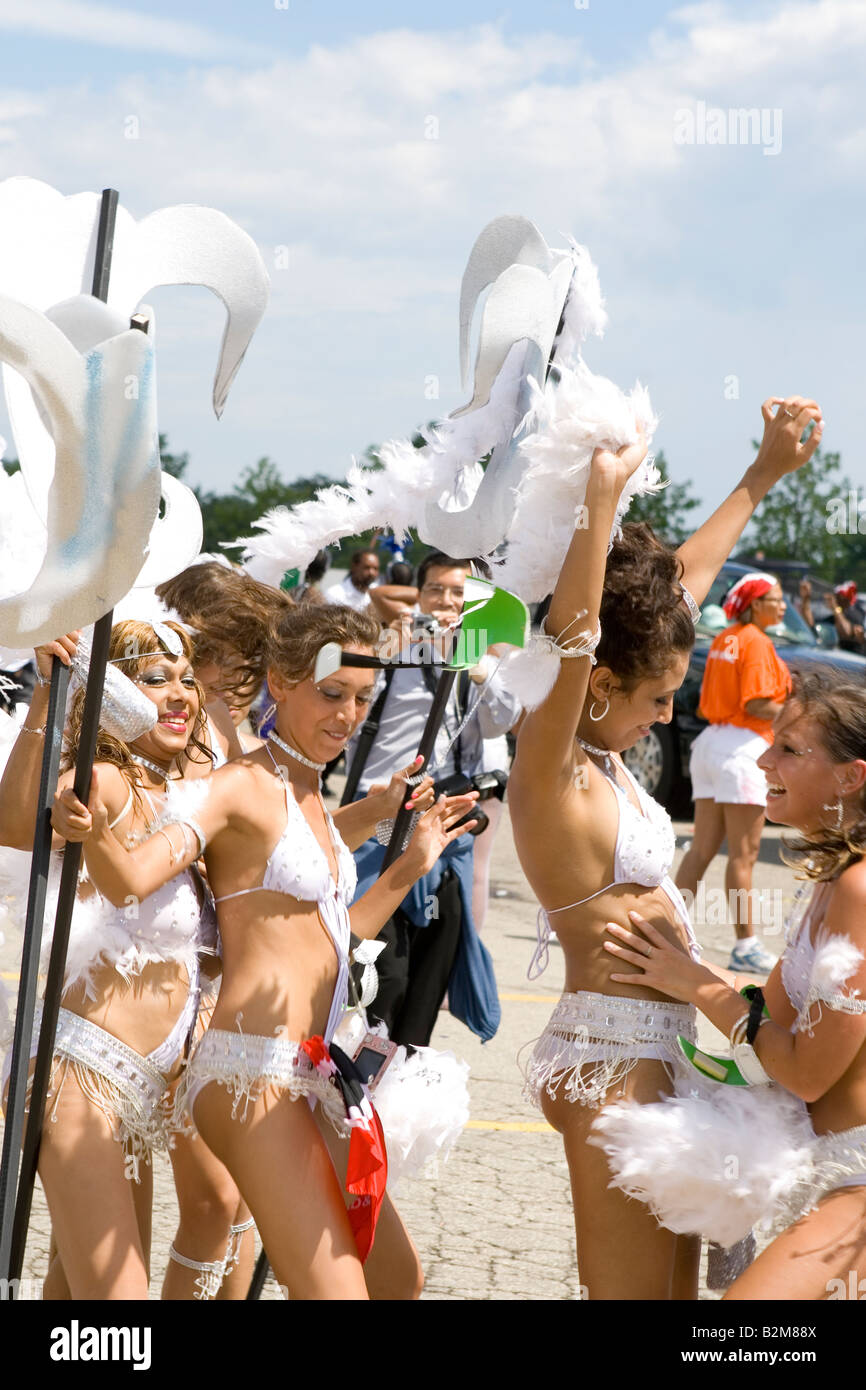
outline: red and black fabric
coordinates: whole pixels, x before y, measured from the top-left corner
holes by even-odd
[[[370,1101],[367,1088],[354,1061],[336,1044],[327,1045],[319,1035],[301,1043],[301,1047],[317,1070],[328,1074],[341,1093],[351,1131],[346,1182],[346,1190],[354,1199],[348,1209],[349,1220],[359,1257],[363,1264],[373,1247],[376,1227],[387,1184],[387,1155],[384,1135],[379,1117]]]

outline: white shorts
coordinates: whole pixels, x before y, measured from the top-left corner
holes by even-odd
[[[719,804],[744,804],[765,806],[767,791],[766,775],[757,765],[757,760],[769,746],[768,741],[753,731],[728,724],[708,725],[696,738],[691,748],[690,771],[693,799],[710,799]]]

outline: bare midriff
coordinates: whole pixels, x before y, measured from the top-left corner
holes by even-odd
[[[615,940],[606,930],[608,921],[631,927],[628,911],[637,911],[669,940],[684,950],[688,950],[686,930],[679,924],[673,903],[661,888],[649,888],[631,884],[618,884],[589,902],[551,916],[551,926],[562,947],[565,963],[565,990],[572,993],[583,991],[633,998],[671,1001],[657,992],[643,986],[611,981],[611,973],[628,974],[635,968],[604,950],[604,943]],[[640,979],[640,972],[635,971],[635,978]]]
[[[218,1001],[209,1026],[263,1036],[282,1035],[293,1042],[322,1033],[327,1024],[338,971],[335,948],[314,903],[301,902],[279,892],[260,890],[218,907],[223,953],[223,974]]]

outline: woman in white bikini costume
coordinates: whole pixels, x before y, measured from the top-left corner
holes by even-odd
[[[708,970],[691,962],[648,922],[633,914],[631,930],[609,923],[606,950],[616,958],[612,983],[636,977],[621,973],[621,962],[637,969],[641,985],[700,1010],[730,1038],[742,1073],[754,1088],[741,1142],[731,1146],[729,1126],[720,1148],[740,1155],[740,1184],[732,1186],[734,1202],[743,1203],[742,1185],[749,1182],[747,1152],[763,1141],[760,1108],[765,1084],[772,1079],[806,1104],[806,1142],[794,1128],[788,1153],[797,1156],[797,1178],[775,1203],[767,1200],[767,1219],[783,1231],[733,1284],[725,1297],[732,1300],[782,1299],[813,1300],[847,1296],[866,1273],[866,713],[862,687],[849,684],[847,675],[827,670],[802,675],[774,727],[775,742],[758,759],[768,783],[768,818],[799,830],[800,838],[787,846],[788,857],[814,885],[804,914],[792,913],[785,952],[763,989],[766,1013]],[[602,1145],[614,1143],[617,1121],[611,1111],[612,1131],[605,1122]],[[689,1184],[689,1156],[681,1155],[681,1190]],[[704,1135],[698,1136],[706,1159]]]
[[[764,437],[756,459],[727,501],[674,555],[646,527],[629,525],[607,554],[622,487],[644,458],[643,444],[593,456],[586,497],[589,525],[576,530],[545,623],[563,658],[558,679],[546,701],[522,722],[510,784],[512,824],[521,864],[543,907],[534,969],[543,970],[552,927],[564,949],[566,990],[528,1065],[527,1086],[551,1124],[562,1133],[570,1171],[577,1233],[579,1278],[591,1299],[690,1298],[696,1289],[698,1244],[661,1228],[645,1209],[609,1188],[610,1174],[604,1155],[586,1141],[598,1108],[622,1096],[650,1102],[669,1090],[678,1055],[677,1034],[694,1035],[694,1010],[643,986],[611,981],[603,934],[609,918],[636,908],[668,939],[697,959],[697,943],[682,899],[670,876],[675,841],[668,817],[636,785],[618,755],[645,735],[654,721],[670,722],[673,698],[687,671],[697,609],[756,506],[776,480],[808,460],[821,438],[820,412],[814,401],[770,399],[763,405]],[[799,441],[808,425],[815,426],[805,445]]]
[[[178,1072],[198,1011],[200,992],[199,952],[215,949],[215,923],[207,889],[191,864],[182,875],[147,899],[110,906],[83,876],[71,930],[51,1087],[38,1165],[51,1213],[57,1253],[45,1284],[45,1298],[146,1298],[150,1255],[151,1151],[165,1146],[165,1088]],[[181,759],[189,776],[201,776],[211,768],[210,741],[199,687],[192,672],[190,639],[175,625],[125,621],[113,627],[108,657],[159,710],[155,726],[128,745],[100,729],[95,762],[108,818],[108,833],[130,846],[156,833],[167,789]],[[68,663],[76,653],[80,634],[74,633],[36,650],[39,684],[0,785],[0,843],[22,850],[31,847],[52,658]],[[83,691],[72,704],[61,787],[71,785],[83,704]],[[180,1209],[196,1239],[200,1234],[195,1214],[182,1199]]]
[[[273,633],[269,683],[277,708],[276,727],[267,744],[215,773],[203,798],[160,837],[126,852],[109,833],[97,782],[88,812],[67,792],[59,809],[65,833],[85,837],[85,857],[94,880],[113,902],[149,894],[199,856],[202,847],[216,900],[223,951],[223,980],[211,1026],[190,1060],[185,1088],[187,1106],[201,1135],[230,1171],[253,1214],[276,1277],[294,1299],[367,1299],[368,1287],[343,1194],[317,1120],[323,1117],[345,1133],[347,1116],[328,1063],[327,1048],[346,1001],[350,930],[362,938],[374,937],[410,888],[461,830],[453,828],[472,806],[473,796],[440,801],[422,816],[408,847],[349,913],[355,878],[352,856],[325,809],[319,791],[319,771],[341,749],[366,713],[374,685],[370,670],[346,666],[316,684],[312,671],[321,646],[336,641],[347,652],[371,653],[378,638],[378,624],[340,606],[299,608],[282,618]],[[397,1216],[386,1197],[367,1274],[374,1286],[377,1251],[400,1247]],[[370,810],[360,801],[341,822],[351,839],[367,838]],[[408,1266],[417,1258],[405,1239],[398,1257]],[[306,1098],[318,1101],[316,1116]]]

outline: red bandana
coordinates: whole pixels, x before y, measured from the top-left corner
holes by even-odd
[[[752,572],[742,577],[729,591],[722,605],[725,613],[729,619],[736,620],[748,609],[753,601],[765,595],[774,585],[776,581],[766,574]]]
[[[851,580],[837,585],[834,589],[834,593],[845,606],[850,606],[856,601],[858,592],[855,581]]]

